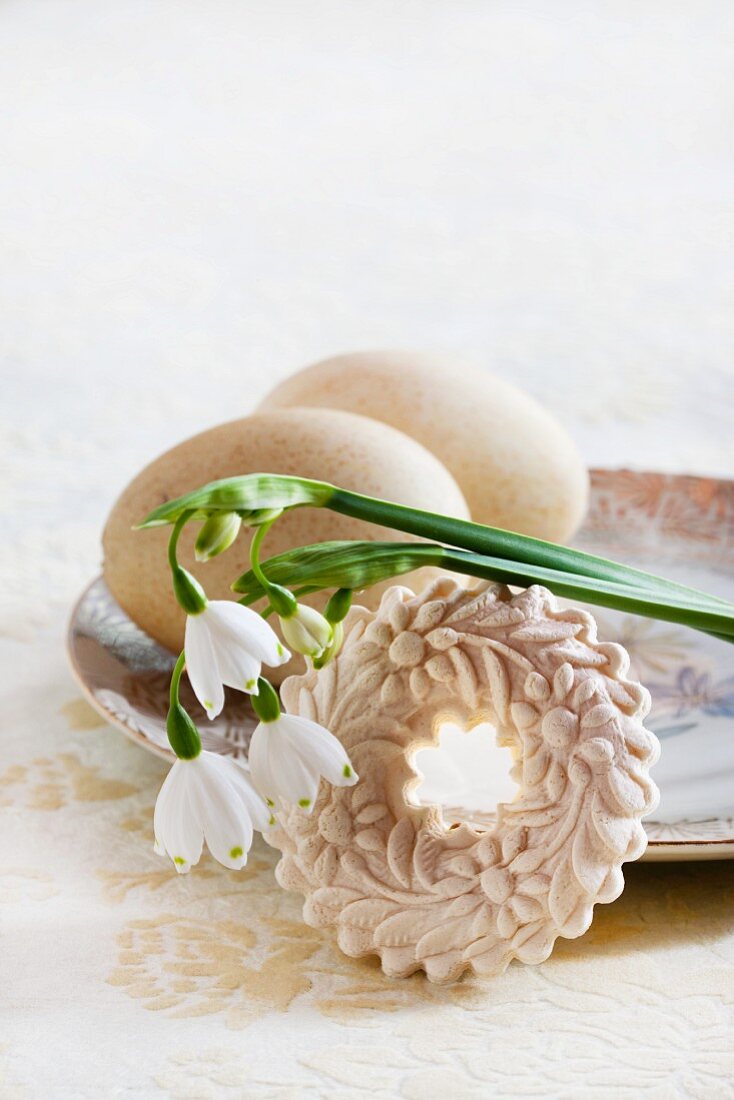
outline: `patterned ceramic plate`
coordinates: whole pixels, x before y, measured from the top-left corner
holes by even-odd
[[[654,706],[647,724],[662,741],[662,754],[653,774],[661,790],[660,807],[645,824],[650,841],[645,859],[662,860],[734,858],[734,647],[685,628],[592,607],[601,636],[621,642],[631,655],[631,673],[650,689]],[[575,544],[591,552],[615,558],[734,600],[734,481],[624,471],[593,471],[590,515]],[[174,657],[140,630],[119,607],[100,578],[83,593],[70,622],[68,644],[72,667],[83,692],[97,711],[147,749],[168,758],[165,729],[168,683]],[[425,781],[419,793],[423,800],[442,804],[445,818],[492,822],[491,807],[513,796],[508,764],[482,726],[468,735],[448,727],[438,749],[424,750],[417,756]],[[222,753],[244,754],[255,722],[245,695],[231,693],[221,718],[209,723],[182,682],[182,698],[199,722],[205,747]]]

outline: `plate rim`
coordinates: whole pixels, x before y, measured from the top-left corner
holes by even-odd
[[[92,587],[105,579],[101,573],[86,585],[75,601],[69,616],[66,631],[65,646],[70,672],[81,694],[94,711],[136,745],[160,759],[172,764],[175,758],[172,752],[156,744],[137,729],[133,729],[105,705],[91,689],[79,667],[74,645],[74,630],[79,611]],[[697,859],[717,860],[734,858],[734,836],[714,838],[707,840],[657,840],[653,837],[648,837],[647,846],[641,859],[648,862],[687,862]]]
[[[132,727],[105,705],[91,689],[80,666],[75,649],[74,633],[80,609],[92,588],[101,581],[105,581],[105,575],[99,573],[84,588],[76,599],[69,614],[65,637],[65,648],[70,671],[81,694],[93,709],[114,728],[118,729],[134,743],[159,759],[172,763],[175,758],[172,752],[158,745],[139,730]],[[734,859],[734,834],[730,837],[717,837],[709,839],[682,839],[677,840],[648,838],[647,848],[641,859],[651,861],[685,861],[697,859]],[[675,480],[679,478],[689,481],[713,481],[734,487],[734,478],[722,477],[708,477],[692,474],[674,474],[663,471],[633,470],[627,466],[604,466],[591,468],[589,472],[592,482],[595,475],[623,474],[644,477],[656,474]],[[720,817],[711,819],[717,821],[728,820]]]
[[[91,590],[100,580],[104,580],[104,576],[102,572],[87,584],[74,603],[68,619],[65,635],[65,650],[71,674],[84,699],[91,705],[93,709],[111,725],[122,732],[133,742],[159,758],[173,764],[175,757],[172,752],[156,744],[139,731],[132,728],[104,705],[94,693],[84,677],[75,652],[73,637],[74,628],[82,605]]]
[[[65,637],[65,647],[71,673],[83,697],[104,720],[127,736],[130,740],[158,758],[172,764],[175,758],[172,752],[157,745],[142,733],[128,725],[116,714],[106,707],[94,693],[85,679],[75,653],[74,642],[74,630],[81,606],[94,586],[105,579],[101,572],[88,583],[75,601],[69,616]],[[702,839],[683,839],[675,841],[649,838],[646,850],[640,859],[650,861],[692,861],[697,859],[720,860],[734,857],[734,836],[722,838]]]

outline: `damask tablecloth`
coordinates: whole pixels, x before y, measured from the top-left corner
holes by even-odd
[[[590,931],[535,969],[514,965],[492,984],[469,980],[448,988],[384,978],[373,961],[352,961],[300,920],[299,899],[274,885],[274,852],[258,844],[244,873],[230,874],[207,857],[188,877],[177,877],[151,850],[151,813],[165,766],[104,724],[80,697],[63,654],[65,626],[74,597],[99,570],[101,525],[116,495],[140,466],[180,437],[251,409],[268,387],[301,364],[340,350],[389,345],[445,349],[523,384],[566,422],[590,462],[734,476],[731,276],[734,158],[730,141],[732,9],[724,2],[494,5],[480,2],[264,3],[24,0],[0,8],[3,171],[0,175],[0,394],[0,741],[0,1096],[5,1100],[127,1097],[184,1100],[369,1096],[453,1100],[518,1097],[716,1100],[734,1094],[734,863],[630,866],[624,896],[599,910]]]

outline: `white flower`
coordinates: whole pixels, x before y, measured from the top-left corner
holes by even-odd
[[[277,801],[299,806],[311,813],[321,776],[336,786],[351,786],[359,780],[340,741],[326,729],[313,721],[296,715],[281,714],[278,718],[268,722],[260,722],[253,734],[250,747],[249,760],[253,783],[272,806]]]
[[[196,758],[177,760],[164,781],[156,802],[154,817],[155,851],[161,855],[169,854],[178,872],[185,873],[199,861],[204,839],[213,857],[228,868],[239,869],[245,865],[253,837],[253,829],[265,830],[270,822],[269,810],[254,789],[244,769],[233,758],[202,751]]]
[[[281,628],[286,642],[297,652],[313,658],[320,656],[330,643],[332,639],[332,626],[321,613],[308,606],[299,604],[294,614],[288,617],[280,617]]]
[[[285,663],[291,657],[271,627],[257,612],[234,601],[209,601],[202,612],[187,617],[185,633],[186,668],[194,692],[211,720],[220,713],[224,704],[224,685],[252,694],[257,694],[257,682],[263,662],[274,667]]]

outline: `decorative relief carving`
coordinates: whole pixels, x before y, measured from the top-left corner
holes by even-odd
[[[337,659],[324,670],[287,679],[281,691],[288,710],[318,720],[342,739],[361,778],[355,788],[336,788],[323,784],[312,816],[296,809],[282,815],[269,840],[283,852],[276,873],[281,886],[305,894],[304,918],[312,927],[336,927],[339,946],[349,956],[379,955],[387,975],[405,976],[422,968],[432,982],[454,981],[469,967],[482,976],[497,974],[514,958],[530,964],[546,960],[557,937],[576,938],[590,926],[594,904],[613,901],[623,889],[622,863],[640,857],[647,843],[640,819],[655,807],[659,793],[647,772],[660,751],[656,738],[642,726],[650,704],[646,688],[625,678],[629,660],[622,646],[597,641],[594,618],[582,610],[559,608],[548,590],[535,586],[515,596],[504,586],[484,584],[469,590],[444,577],[417,596],[402,586],[389,589],[376,613],[355,607],[347,622],[347,639]],[[517,798],[498,807],[496,827],[488,832],[464,823],[447,829],[438,808],[418,806],[410,799],[421,780],[410,760],[417,749],[436,743],[440,723],[450,719],[469,727],[487,720],[498,730],[498,743],[511,748]]]

